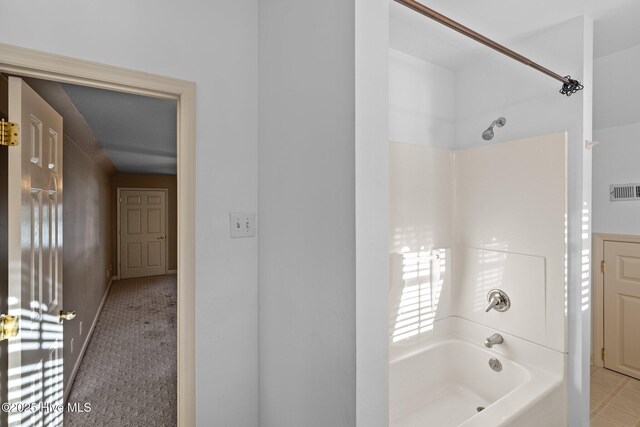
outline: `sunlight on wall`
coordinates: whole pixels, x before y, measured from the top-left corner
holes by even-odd
[[[564,242],[566,250],[564,256],[564,314],[566,319],[568,312],[568,216],[569,215],[565,214],[564,219]]]
[[[583,247],[581,258],[581,310],[584,311],[588,310],[590,306],[591,290],[591,251],[589,247],[591,216],[590,212],[588,208],[583,208],[581,220],[581,224]],[[565,252],[565,317],[568,313],[568,256]],[[565,245],[568,245],[568,228],[566,216],[565,217]]]
[[[591,254],[589,241],[590,237],[590,212],[588,208],[583,208],[582,213],[582,232],[583,246],[582,255],[581,268],[582,272],[581,274],[582,284],[581,288],[582,300],[582,311],[589,310],[591,286],[591,269],[590,265],[591,259]]]
[[[395,317],[395,323],[392,334],[393,343],[404,340],[433,329],[435,319],[446,272],[448,260],[445,249],[436,249],[432,251],[411,251],[407,249],[402,254],[402,281],[403,287],[399,302],[394,309]]]

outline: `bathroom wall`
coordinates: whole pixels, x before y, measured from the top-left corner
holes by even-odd
[[[291,0],[259,1],[259,205],[260,215],[259,302],[260,404],[259,425],[263,427],[351,427],[356,425],[356,230],[355,77],[354,2],[341,0],[303,2]]]
[[[637,95],[640,91],[640,82],[637,78],[636,71],[640,66],[640,46],[636,46],[595,59],[594,65],[595,90],[594,95],[594,139],[601,143],[593,149],[593,232],[640,235],[640,202],[628,201],[610,202],[609,197],[609,184],[640,183],[640,173],[637,160],[640,156],[640,145],[637,140],[640,133],[640,99]]]
[[[609,201],[609,184],[640,183],[640,170],[638,166],[638,160],[640,156],[640,145],[637,140],[640,133],[640,122],[631,124],[606,128],[594,131],[594,139],[601,143],[593,149],[593,231],[597,233],[607,233],[640,235],[640,201]]]
[[[389,339],[392,357],[422,345],[431,337],[435,322],[451,315],[451,249],[453,245],[453,212],[454,202],[453,179],[454,153],[450,150],[401,143],[389,143],[389,251],[390,273],[389,310]]]
[[[355,0],[355,176],[355,264],[356,268],[355,293],[356,347],[356,426],[361,427],[388,427],[388,355],[389,351],[387,330],[388,284],[387,248],[388,244],[388,116],[389,112],[388,67],[388,48],[390,35],[389,4],[387,0]]]
[[[454,255],[454,279],[453,312],[457,315],[561,352],[566,351],[565,338],[565,228],[567,201],[567,158],[566,133],[538,137],[455,151],[455,230],[457,246]],[[511,299],[512,308],[503,314],[494,310],[486,314],[487,294],[494,287],[505,291]]]
[[[455,76],[453,71],[391,48],[389,52],[389,139],[393,141],[444,148],[452,148],[454,141],[454,122],[455,118],[454,101],[454,94]]]
[[[565,227],[567,200],[566,172],[567,168],[566,134],[562,133],[459,150],[449,150],[399,143],[390,143],[390,216],[389,243],[390,265],[389,337],[392,358],[429,342],[440,320],[456,315],[559,351],[565,352]],[[511,297],[513,308],[506,313],[486,312],[488,290],[499,287]]]

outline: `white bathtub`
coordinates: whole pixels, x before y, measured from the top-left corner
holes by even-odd
[[[419,351],[403,355],[391,361],[389,374],[390,388],[390,427],[445,427],[462,426],[466,427],[531,426],[565,426],[563,382],[562,377],[536,367],[515,362],[498,351],[505,351],[505,347],[495,346],[493,351],[477,344],[456,337],[437,341]],[[499,373],[491,369],[489,363],[490,358],[497,358],[502,364],[502,369]],[[512,341],[510,337],[505,337],[505,342]]]

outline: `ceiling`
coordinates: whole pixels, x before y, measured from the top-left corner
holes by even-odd
[[[63,84],[62,86],[110,157],[117,170],[124,173],[132,173],[176,175],[176,155],[177,113],[176,101],[129,94],[69,84]]]
[[[596,58],[640,44],[640,26],[635,22],[640,14],[640,3],[636,0],[543,0],[525,2],[521,1],[487,0],[480,2],[476,0],[422,0],[425,5],[471,28],[496,41],[508,45],[508,41],[517,39],[581,15],[586,15],[594,19],[594,53]],[[391,22],[390,37],[390,45],[394,48],[441,66],[454,70],[461,68],[471,59],[486,52],[487,48],[391,0],[390,18]]]

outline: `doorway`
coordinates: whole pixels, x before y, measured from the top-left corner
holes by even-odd
[[[178,109],[177,115],[178,125],[177,137],[178,153],[178,210],[180,218],[178,225],[177,244],[179,252],[177,285],[178,323],[176,327],[178,336],[178,425],[193,425],[195,421],[195,387],[194,378],[195,362],[194,358],[195,350],[194,334],[195,324],[194,312],[195,300],[194,281],[195,275],[193,259],[195,251],[193,221],[194,217],[193,168],[195,149],[195,101],[194,97],[195,89],[193,83],[128,70],[7,46],[0,46],[0,71],[9,74],[18,75],[148,96],[177,101]],[[4,382],[0,386],[2,393],[7,392],[6,375],[0,376]],[[6,300],[6,289],[0,289],[4,294],[0,300]]]
[[[640,331],[637,326],[640,321],[640,236],[594,233],[594,264],[600,266],[600,271],[594,275],[593,364],[598,367],[603,367],[640,380]]]
[[[640,329],[636,326],[640,325],[640,244],[631,242],[604,241],[604,337],[604,367],[640,379]]]

